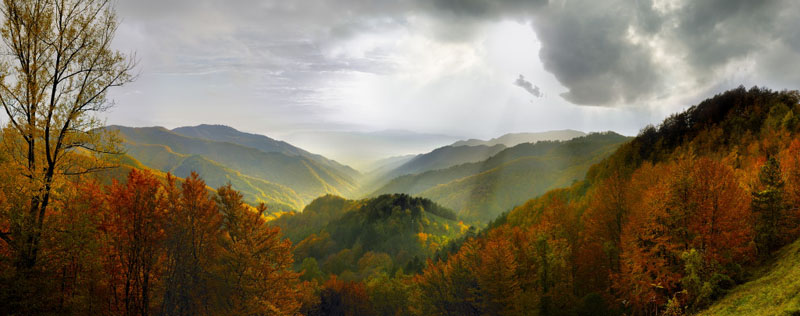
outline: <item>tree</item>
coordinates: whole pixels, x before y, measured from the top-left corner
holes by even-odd
[[[755,239],[756,245],[759,255],[763,257],[782,246],[782,231],[781,227],[785,218],[785,209],[783,193],[784,184],[779,163],[775,156],[770,156],[761,168],[759,175],[759,185],[752,193],[752,201],[751,205],[753,213],[755,217]]]
[[[220,238],[221,248],[220,261],[221,267],[220,276],[224,283],[223,288],[219,290],[225,296],[221,301],[224,315],[295,315],[300,308],[299,295],[299,274],[291,271],[293,262],[291,242],[280,238],[280,228],[268,226],[262,216],[267,207],[263,204],[253,210],[243,202],[242,194],[236,191],[229,184],[218,189],[215,200],[222,217],[222,228],[224,232]]]
[[[152,293],[160,274],[157,268],[163,259],[163,245],[167,203],[161,184],[157,178],[149,172],[133,170],[129,173],[125,184],[114,182],[109,190],[106,232],[109,237],[111,251],[108,255],[112,258],[109,263],[109,273],[113,294],[122,301],[119,312],[123,315],[149,315],[153,307]]]
[[[39,255],[43,229],[53,190],[58,186],[60,177],[89,172],[107,167],[98,157],[115,151],[112,141],[99,129],[100,123],[92,114],[106,110],[110,106],[105,97],[109,89],[131,81],[134,62],[124,55],[112,49],[111,42],[117,26],[117,22],[110,0],[4,0],[1,9],[4,19],[0,32],[7,51],[0,60],[0,67],[5,70],[0,76],[0,102],[10,121],[3,140],[15,170],[24,177],[29,201],[24,209],[17,210],[19,220],[12,223],[8,231],[0,231],[0,238],[10,245],[17,259],[15,266],[18,270],[26,270],[35,266]]]
[[[616,288],[640,311],[658,311],[680,292],[696,305],[702,305],[731,285],[731,278],[739,271],[738,264],[746,262],[752,252],[750,244],[752,233],[748,220],[750,215],[747,205],[747,194],[740,186],[731,168],[723,163],[707,158],[695,158],[690,155],[672,163],[660,164],[655,166],[645,165],[635,173],[631,183],[638,183],[647,178],[651,183],[632,205],[630,219],[623,232],[622,270],[616,277]],[[698,278],[709,282],[697,282]]]
[[[216,299],[212,271],[219,254],[218,238],[220,237],[221,217],[214,200],[210,198],[205,183],[194,171],[182,184],[180,190],[176,187],[174,179],[170,174],[166,188],[167,196],[171,203],[168,209],[168,218],[166,246],[167,252],[163,302],[161,315],[201,315],[216,314],[214,308],[218,305]]]
[[[315,280],[319,282],[323,281],[325,276],[319,267],[317,260],[313,257],[307,257],[303,259],[300,268],[301,273],[302,271],[302,275],[300,276],[301,280],[308,281]]]
[[[372,307],[364,284],[359,282],[345,281],[338,280],[337,276],[332,276],[324,285],[320,293],[320,300],[319,304],[310,315],[339,315],[343,316],[370,315],[375,315],[375,311]]]
[[[587,235],[603,249],[607,257],[607,266],[615,273],[620,271],[620,249],[622,231],[628,215],[628,186],[627,179],[623,178],[619,173],[615,173],[600,183],[591,198],[591,206],[583,216],[586,225]]]

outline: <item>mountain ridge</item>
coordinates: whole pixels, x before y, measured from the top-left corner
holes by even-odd
[[[462,140],[456,142],[450,145],[453,146],[472,146],[483,145],[487,146],[502,145],[508,147],[512,147],[522,143],[527,143],[551,140],[561,140],[563,141],[587,135],[585,132],[569,129],[565,129],[563,130],[555,130],[540,132],[509,133],[487,140],[474,139]]]
[[[353,192],[356,187],[356,179],[345,173],[318,163],[310,158],[301,156],[291,156],[278,152],[267,152],[235,143],[210,140],[185,136],[171,131],[162,127],[155,127],[133,128],[121,126],[110,126],[106,129],[119,131],[121,137],[125,140],[123,144],[133,157],[148,165],[148,159],[147,154],[139,153],[143,146],[152,145],[162,145],[177,153],[190,155],[196,154],[253,178],[257,178],[292,189],[299,195],[304,203],[308,202],[321,195],[328,193],[347,195]],[[167,165],[161,164],[155,167],[163,171],[168,171]]]

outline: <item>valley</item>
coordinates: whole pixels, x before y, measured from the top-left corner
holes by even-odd
[[[0,239],[0,316],[667,316],[800,315],[800,72],[799,1],[445,0],[364,1],[196,0],[5,0],[0,3]]]

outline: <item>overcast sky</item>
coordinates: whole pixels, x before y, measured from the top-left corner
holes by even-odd
[[[121,22],[115,42],[120,51],[137,53],[140,76],[136,82],[112,92],[117,105],[107,116],[109,124],[173,127],[213,122],[276,137],[302,131],[368,131],[395,129],[468,137],[489,138],[514,131],[539,131],[570,128],[585,131],[613,130],[629,135],[715,93],[741,85],[758,85],[778,89],[796,89],[800,83],[800,1],[707,0],[703,1],[679,0],[552,0],[402,0],[118,0],[117,9]]]

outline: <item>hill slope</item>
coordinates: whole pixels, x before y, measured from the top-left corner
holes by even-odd
[[[356,177],[359,173],[351,168],[340,164],[336,161],[330,160],[320,155],[314,154],[292,145],[283,141],[275,140],[263,135],[241,132],[231,127],[222,125],[211,125],[203,124],[203,125],[179,127],[172,130],[175,133],[189,137],[198,138],[216,141],[233,143],[257,149],[267,153],[272,152],[276,152],[286,154],[290,156],[302,156],[313,160],[325,166],[333,168],[351,177]]]
[[[447,146],[438,148],[428,153],[419,155],[387,173],[384,176],[390,179],[403,175],[419,173],[432,170],[443,169],[462,164],[482,161],[493,156],[507,147],[503,145],[485,146],[487,145],[478,145],[476,146]]]
[[[454,213],[426,199],[412,197],[402,194],[391,194],[358,201],[348,200],[333,196],[324,196],[310,203],[302,213],[288,213],[270,222],[280,227],[285,234],[294,240],[300,240],[296,245],[295,255],[299,259],[311,257],[322,264],[322,271],[339,274],[347,270],[355,272],[363,269],[364,262],[379,257],[390,259],[390,263],[396,268],[403,268],[411,262],[416,262],[416,266],[421,266],[422,259],[434,253],[444,243],[461,235],[467,229],[457,221]]]
[[[509,275],[529,272],[528,249],[539,249],[540,264],[549,270],[542,278],[517,279],[519,293],[501,293],[502,297],[547,297],[531,308],[524,299],[511,304],[556,314],[639,315],[680,315],[710,306],[705,315],[795,315],[798,311],[800,241],[791,242],[800,237],[800,121],[800,92],[741,87],[717,95],[668,118],[659,125],[645,127],[637,137],[621,146],[610,156],[591,167],[585,179],[567,188],[552,190],[527,202],[494,221],[489,229],[474,241],[469,241],[445,263],[437,264],[425,271],[425,275],[440,277],[433,273],[447,268],[480,265],[469,256],[491,251],[499,244],[522,259],[502,262],[504,267],[516,267]],[[469,293],[456,300],[464,304],[471,304]],[[428,286],[440,284],[436,279],[430,279]],[[481,295],[488,296],[494,293],[479,289]],[[776,252],[772,251],[785,244],[791,245]],[[564,260],[548,261],[553,255]],[[550,292],[537,292],[545,286]],[[432,300],[433,307],[443,301]],[[748,278],[748,270],[756,277]]]
[[[140,157],[140,162],[144,165],[162,172],[169,172],[180,178],[187,178],[193,170],[201,175],[208,185],[213,188],[218,188],[230,182],[232,186],[242,193],[247,201],[253,203],[265,202],[269,207],[271,211],[284,211],[300,209],[304,204],[303,200],[293,189],[261,179],[248,176],[208,159],[201,155],[191,155],[176,153],[168,147],[163,145],[135,144],[126,144],[127,154],[131,156]]]
[[[534,143],[540,141],[566,141],[578,137],[585,136],[587,133],[573,130],[559,130],[557,131],[552,131],[533,133],[510,133],[487,141],[475,139],[464,140],[453,143],[451,146],[476,146],[481,145],[488,146],[503,145],[507,147],[512,147],[524,143]]]
[[[311,148],[316,152],[333,159],[343,162],[360,170],[367,170],[374,161],[387,157],[404,155],[429,151],[453,142],[459,138],[445,135],[428,134],[399,130],[384,130],[386,131],[366,132],[316,131],[300,132],[283,136],[287,141],[305,148]]]
[[[233,143],[215,141],[184,136],[159,127],[135,128],[112,126],[107,129],[119,131],[121,137],[125,140],[124,145],[130,155],[148,166],[163,171],[171,171],[179,166],[183,161],[182,155],[196,155],[252,178],[286,187],[295,192],[303,203],[309,202],[315,197],[329,193],[347,195],[355,189],[355,180],[347,174],[332,168],[324,166],[308,158],[300,156],[291,156],[277,152],[267,152]],[[166,147],[154,149],[153,145]],[[195,159],[196,163],[202,159]],[[180,154],[174,155],[169,152]],[[206,175],[201,174],[205,179]]]
[[[735,288],[723,298],[706,310],[697,315],[719,316],[726,315],[796,315],[800,314],[800,239],[792,244],[781,249],[774,260],[757,271],[754,279]]]
[[[591,165],[605,158],[629,138],[613,133],[598,133],[564,142],[540,142],[535,144],[527,143],[508,148],[481,162],[464,164],[444,169],[398,177],[376,191],[373,195],[389,193],[404,193],[418,195],[428,198],[456,211],[463,218],[471,220],[489,221],[504,211],[550,189],[566,186],[582,178]]]

